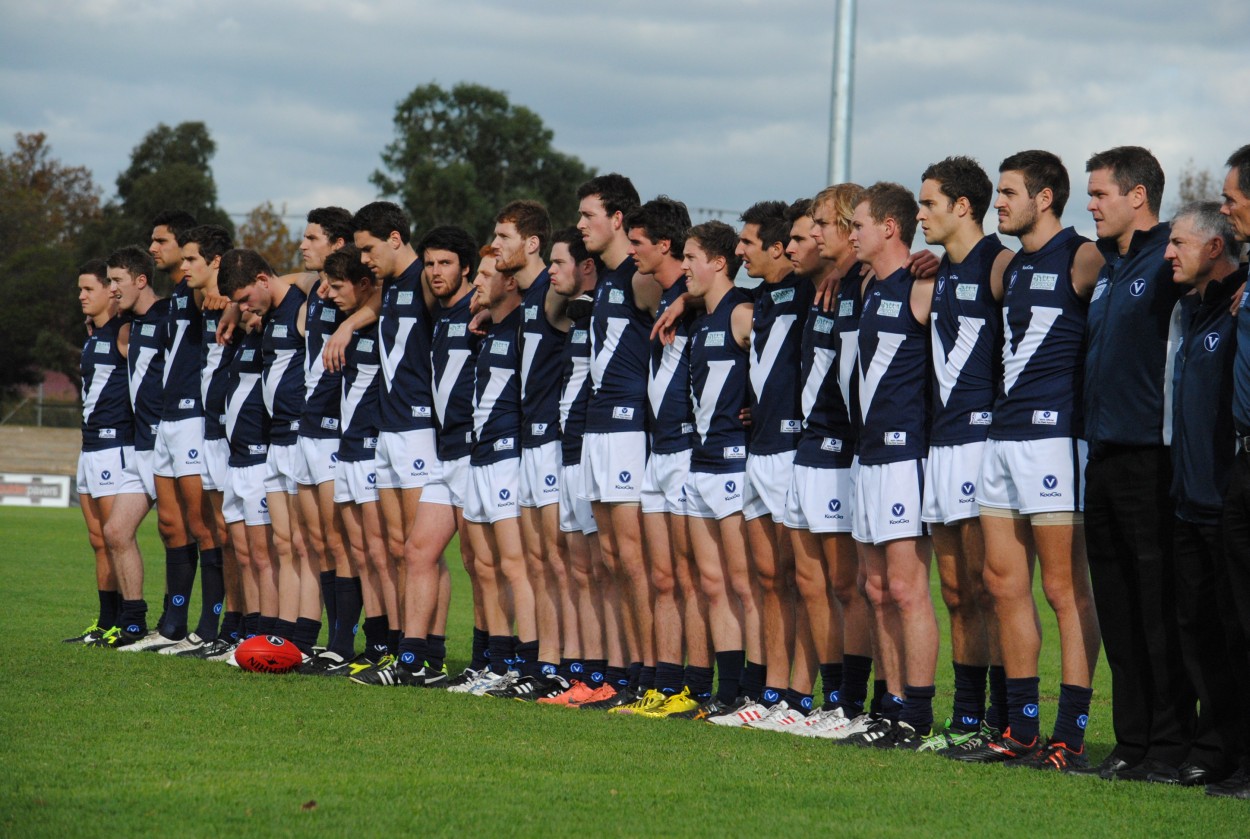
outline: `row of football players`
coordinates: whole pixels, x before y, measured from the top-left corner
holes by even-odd
[[[314,302],[247,253],[223,253],[219,290],[264,320],[256,355],[270,422],[285,434],[254,443],[238,424],[247,373],[232,361],[225,410],[231,452],[223,499],[252,554],[263,553],[246,513],[263,520],[267,501],[328,483],[312,473],[315,444],[287,471],[280,450],[318,437],[311,424],[350,436],[353,385],[372,360],[382,370],[374,467],[379,511],[347,475],[370,454],[367,427],[358,453],[338,442],[339,497],[358,512],[343,517],[357,568],[365,568],[366,644],[379,657],[387,615],[403,614],[398,659],[354,673],[358,681],[381,684],[440,684],[446,583],[440,555],[463,509],[467,564],[475,587],[475,675],[460,679],[468,690],[664,715],[677,713],[916,748],[941,748],[977,759],[1017,758],[1059,767],[1078,763],[1098,634],[1080,545],[1081,397],[1086,298],[1094,296],[1104,257],[1058,221],[1068,190],[1066,171],[1054,156],[1030,151],[1003,161],[999,186],[999,231],[1020,237],[1025,251],[1010,266],[1007,343],[998,327],[1010,254],[980,228],[993,188],[971,160],[948,159],[923,174],[920,206],[898,185],[829,188],[809,204],[759,203],[744,215],[740,234],[714,222],[689,230],[683,206],[662,198],[641,206],[626,179],[608,175],[583,186],[580,234],[557,237],[548,273],[541,258],[549,225],[541,208],[521,201],[503,210],[476,297],[490,324],[475,362],[468,287],[474,248],[461,230],[437,228],[414,250],[398,207],[371,204],[352,220],[356,273],[327,269],[329,299],[352,316],[336,337],[312,339]],[[1034,541],[1061,629],[1066,665],[1056,735],[1045,749],[1036,736],[1036,651],[1025,545]],[[936,631],[928,590],[927,520],[933,530],[956,635],[956,721],[931,733]],[[289,370],[302,325],[309,372],[324,340],[331,369],[345,360],[340,424],[322,414],[280,409],[280,370]],[[281,612],[283,568],[306,569],[313,556],[334,557],[332,527],[290,527],[302,508],[292,504],[274,518],[276,601]],[[935,281],[917,279],[906,263],[918,208],[927,240],[947,249]],[[1132,160],[1091,160],[1091,205],[1103,236],[1132,243],[1134,228],[1104,231],[1094,179],[1111,182]],[[296,597],[293,615],[272,630],[310,648],[321,612]],[[874,643],[886,683],[879,716],[862,715]],[[1015,632],[1024,657],[994,679],[995,636]],[[309,666],[352,671],[349,643]],[[740,257],[762,285],[752,296],[732,286]],[[1210,235],[1219,213],[1187,207],[1188,225]],[[808,714],[817,663],[828,692],[824,709]],[[988,542],[994,586],[991,614],[979,571]],[[985,721],[985,670],[1001,689]],[[594,287],[589,314],[566,302]],[[721,680],[716,698],[710,695],[713,651]],[[266,462],[268,499],[254,491]],[[657,315],[668,345],[648,336]],[[377,339],[356,329],[378,318]],[[602,537],[582,543],[597,521]],[[265,614],[264,573],[257,601]]]

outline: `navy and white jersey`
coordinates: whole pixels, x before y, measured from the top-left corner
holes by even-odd
[[[226,433],[230,451],[228,465],[234,467],[258,465],[266,462],[270,439],[270,418],[265,408],[262,379],[264,370],[262,347],[263,334],[258,330],[246,334],[239,340],[237,350],[229,365],[229,374],[226,398]]]
[[[1089,240],[1067,227],[1035,252],[1018,251],[1005,270],[1004,311],[1003,379],[995,400],[989,438],[1003,440],[1029,440],[1082,436],[1081,398],[1083,379],[1087,303],[1077,295],[1072,285],[1072,265],[1077,250]]]
[[[1169,339],[1176,304],[1188,287],[1172,281],[1172,266],[1164,257],[1170,234],[1170,223],[1160,223],[1148,231],[1135,231],[1127,253],[1120,255],[1115,240],[1100,240],[1097,245],[1106,259],[1089,303],[1086,332],[1088,344],[1084,362],[1084,437],[1092,443],[1146,446],[1165,444],[1165,416],[1171,408],[1167,397],[1172,383],[1166,381],[1167,356],[1175,348]]]
[[[320,280],[308,296],[305,321],[304,388],[304,409],[300,419],[299,436],[321,439],[331,439],[339,436],[341,371],[327,371],[324,365],[322,351],[327,337],[333,333],[347,316],[335,305],[327,302],[317,294],[324,280]]]
[[[436,307],[432,343],[432,374],[434,404],[438,421],[437,449],[440,460],[449,461],[469,455],[472,451],[475,371],[482,339],[467,329],[472,317],[470,306],[471,292],[449,307]]]
[[[1234,359],[1237,352],[1237,321],[1229,311],[1229,300],[1247,277],[1244,264],[1239,271],[1220,281],[1209,282],[1202,299],[1193,293],[1181,299],[1181,335],[1173,366],[1172,444],[1173,479],[1171,489],[1177,517],[1201,525],[1219,525],[1230,472],[1236,451],[1232,411],[1232,380]]]
[[[426,306],[422,279],[423,263],[418,259],[397,278],[384,282],[378,328],[383,378],[383,385],[379,400],[379,431],[393,432],[432,428],[435,424],[431,381],[430,342],[432,331],[432,318]]]
[[[636,271],[635,259],[628,257],[617,268],[601,275],[596,287],[591,326],[591,376],[593,389],[588,409],[586,431],[596,433],[645,430],[650,333],[654,320],[650,313],[639,309],[634,298],[632,281]]]
[[[133,444],[133,414],[131,405],[127,359],[123,357],[117,345],[119,331],[125,322],[121,316],[115,316],[102,326],[94,328],[83,347],[80,363],[82,382],[81,396],[83,405],[82,451],[97,451]]]
[[[751,454],[766,455],[795,450],[798,444],[802,428],[801,387],[800,383],[803,326],[815,292],[815,283],[792,272],[776,283],[764,283],[756,288],[751,341],[750,374],[752,401],[752,422],[750,432]]]
[[[381,384],[380,344],[377,338],[378,326],[374,325],[354,332],[345,352],[345,363],[342,370],[339,414],[341,422],[338,455],[341,462],[368,461],[374,459],[378,435],[377,421]]]
[[[575,465],[580,463],[587,412],[591,391],[590,370],[591,358],[590,339],[591,317],[573,320],[567,337],[562,358],[561,390],[559,407],[560,411],[562,465]]]
[[[305,300],[305,295],[296,285],[290,285],[280,304],[266,314],[263,331],[264,393],[266,408],[271,418],[271,445],[283,446],[295,443],[299,429],[299,420],[304,408],[304,368],[305,342],[299,331],[299,311]]]
[[[165,365],[162,384],[162,420],[174,421],[202,416],[202,400],[199,374],[201,355],[199,338],[202,327],[202,314],[194,298],[194,292],[184,279],[176,285],[169,298],[169,308],[165,328]]]
[[[165,361],[165,327],[170,304],[167,297],[155,301],[144,314],[132,317],[127,356],[130,397],[134,420],[134,448],[139,451],[150,451],[154,448],[157,426],[161,419],[163,399],[162,386]]]
[[[867,268],[857,261],[840,281],[833,311],[826,312],[820,303],[813,302],[809,307],[803,333],[801,407],[804,419],[804,428],[795,457],[796,465],[818,468],[849,468],[854,457],[859,417],[858,390],[858,339],[862,302],[862,278]]]
[[[930,319],[933,372],[931,446],[951,446],[982,441],[988,436],[997,384],[1001,377],[1002,307],[994,298],[990,280],[994,263],[1005,248],[997,236],[990,234],[982,238],[959,264],[952,263],[947,255],[942,256],[935,282]]]
[[[929,408],[929,329],[916,319],[911,308],[911,295],[916,279],[904,266],[883,279],[874,278],[865,289],[858,338],[859,395],[861,412],[861,425],[857,451],[862,464],[875,465],[921,459],[927,456]]]
[[[551,325],[545,313],[545,301],[550,288],[550,278],[546,268],[522,294],[523,320],[521,342],[521,400],[523,421],[521,439],[523,448],[538,447],[559,438],[559,413],[560,379],[553,373],[558,369],[566,335]]]
[[[224,346],[217,343],[216,334],[221,311],[205,310],[202,314],[200,385],[204,417],[204,436],[207,441],[225,439],[225,400],[229,376],[229,365],[237,346],[237,341],[230,345]]]
[[[749,380],[750,351],[738,344],[733,333],[732,314],[739,305],[752,303],[752,295],[747,291],[734,286],[719,302],[714,311],[701,315],[692,326],[690,361],[691,394],[696,426],[697,440],[692,452],[690,471],[695,472],[720,473],[744,471],[747,453],[748,433],[740,417],[741,410],[749,404]]]
[[[475,367],[474,443],[469,464],[476,466],[485,465],[520,456],[521,406],[519,364],[522,310],[519,306],[499,323],[491,326],[481,344]]]
[[[670,454],[691,449],[695,443],[693,409],[690,397],[689,344],[694,315],[689,312],[675,324],[675,334],[672,342],[665,345],[658,338],[651,342],[648,378],[648,410],[650,451],[660,454]],[[688,287],[683,276],[662,294],[657,311],[657,319]]]

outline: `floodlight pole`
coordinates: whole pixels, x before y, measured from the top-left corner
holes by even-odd
[[[830,119],[828,184],[848,182],[850,173],[853,80],[856,0],[837,0],[834,46],[834,61]]]

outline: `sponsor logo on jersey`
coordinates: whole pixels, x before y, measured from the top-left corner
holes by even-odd
[[[978,288],[976,284],[970,283],[961,283],[956,286],[956,299],[964,301],[974,301],[977,296],[977,292]]]
[[[215,333],[217,327],[217,323],[216,319],[206,319],[204,323],[205,333]]]
[[[140,330],[141,335],[150,337],[155,335],[155,324],[142,324]]]
[[[337,307],[333,307],[321,306],[319,314],[319,320],[326,322],[331,322],[335,321],[338,310]]]
[[[407,306],[412,304],[414,299],[414,295],[412,291],[401,291],[397,293],[396,302],[396,306]]]
[[[1035,273],[1032,277],[1030,284],[1030,289],[1035,290],[1054,291],[1057,285],[1058,275],[1054,273]]]
[[[838,453],[843,450],[843,440],[836,438],[823,438],[821,445],[821,450]]]
[[[1033,412],[1032,420],[1032,424],[1039,425],[1057,425],[1059,416],[1059,412],[1047,410],[1038,410]]]
[[[509,347],[509,342],[505,340],[494,339],[491,343],[490,352],[492,354],[502,355],[507,354]]]
[[[509,437],[505,437],[499,439],[494,442],[493,447],[495,451],[509,451],[515,449],[515,438]]]
[[[195,400],[192,398],[184,398],[179,400],[178,407],[181,410],[193,409],[195,405]]]
[[[374,348],[374,340],[369,338],[364,338],[359,341],[357,347],[357,351],[363,354],[368,354],[373,352]]]
[[[104,428],[99,430],[99,439],[116,439],[116,429],[112,428]]]
[[[108,354],[110,351],[112,346],[110,342],[103,342],[100,341],[96,342],[94,352],[98,354]]]
[[[695,433],[695,428],[694,424],[690,423],[683,422],[681,425],[681,434],[686,435]]]
[[[272,330],[271,334],[273,338],[284,338],[288,337],[288,330],[286,324],[274,324]]]
[[[339,421],[337,418],[323,417],[320,422],[320,427],[325,430],[338,430],[339,426]]]
[[[430,418],[432,415],[432,408],[429,406],[411,406],[412,416],[415,418]]]
[[[250,444],[248,447],[248,455],[265,455],[268,451],[268,444]]]
[[[541,436],[545,434],[548,426],[548,423],[531,423],[531,434],[534,436]]]
[[[907,443],[907,433],[900,431],[889,431],[884,433],[884,444],[887,446],[905,446]]]
[[[241,351],[240,358],[241,362],[253,362],[255,355],[255,350],[249,348]]]
[[[770,295],[774,304],[779,304],[792,301],[794,298],[794,288],[783,289],[773,290]]]
[[[453,323],[448,325],[447,330],[447,337],[463,337],[467,335],[467,324],[463,323]]]
[[[723,459],[745,459],[747,455],[747,449],[743,446],[732,446],[723,448]]]
[[[851,317],[854,313],[854,300],[844,300],[840,302],[838,312],[838,317]]]
[[[631,407],[619,406],[614,406],[612,413],[612,418],[620,420],[633,420],[635,409]]]
[[[877,312],[879,316],[884,317],[896,318],[900,315],[902,306],[901,301],[882,300],[878,305]]]
[[[625,301],[625,295],[623,289],[611,289],[609,295],[609,303],[614,304],[623,304]]]
[[[1091,303],[1100,299],[1105,292],[1108,285],[1107,279],[1103,278],[1098,281],[1091,297]]]
[[[992,422],[992,412],[986,411],[975,411],[970,413],[970,424],[976,426],[989,426]]]
[[[363,441],[363,447],[367,449],[377,449],[378,439],[375,435],[371,437],[365,437]],[[336,454],[332,456],[332,462],[337,462],[338,456]]]
[[[1130,294],[1135,297],[1141,297],[1146,288],[1146,280],[1143,278],[1139,278],[1132,281],[1129,286]]]
[[[708,332],[704,341],[705,347],[723,347],[725,344],[725,331],[715,331],[713,332]]]
[[[823,334],[829,334],[833,331],[834,321],[832,318],[822,315],[818,315],[814,323],[813,328],[815,332]]]
[[[537,305],[533,305],[524,308],[523,320],[527,322],[538,318],[538,309]]]
[[[801,420],[793,419],[780,420],[780,433],[785,434],[796,434],[802,432],[802,425]]]
[[[175,298],[175,305],[176,309],[185,309],[187,305],[187,297],[180,296]]]
[[[584,344],[588,343],[589,332],[585,329],[576,329],[572,331],[571,343],[576,344]]]

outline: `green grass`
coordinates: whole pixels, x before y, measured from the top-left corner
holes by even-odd
[[[722,729],[681,721],[650,721],[415,690],[371,690],[343,680],[248,674],[218,663],[115,653],[59,644],[91,621],[96,608],[90,555],[78,511],[0,509],[0,744],[0,836],[145,836],[462,834],[543,835],[566,831],[591,835],[905,835],[1227,836],[1250,833],[1250,813],[1243,802],[1209,799],[1199,791],[1098,781],[957,764],[933,756],[871,752],[778,734]],[[468,657],[469,613],[464,573],[456,569],[449,667],[462,667]],[[1100,668],[1089,732],[1091,755],[1099,760],[1112,746],[1106,665]],[[1042,609],[1047,641],[1042,664],[1043,703],[1053,713],[1059,668],[1054,623]],[[154,520],[140,534],[149,569],[147,599],[159,604],[162,579]],[[939,673],[938,713],[950,709],[949,657],[944,647]]]

